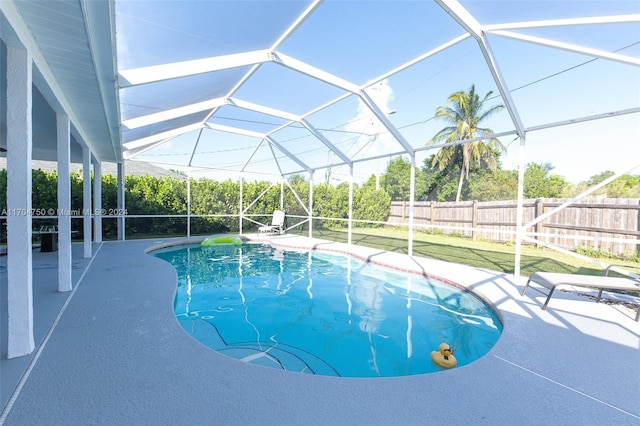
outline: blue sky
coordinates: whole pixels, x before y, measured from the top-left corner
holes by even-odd
[[[464,33],[437,4],[425,1],[326,1],[276,50],[360,86]],[[308,2],[262,1],[247,2],[131,1],[116,0],[119,70],[269,48],[305,6]],[[492,35],[487,38],[525,128],[640,106],[640,67]],[[420,149],[444,124],[431,119],[438,105],[446,104],[447,95],[475,84],[478,93],[499,92],[475,40],[469,39],[394,75],[370,93],[384,112],[395,111],[388,117],[409,144]],[[555,172],[575,183],[605,170],[622,171],[633,167],[640,153],[640,116],[636,114],[527,133],[526,162],[552,163]],[[302,115],[338,97],[343,91],[277,64],[264,63],[233,96],[239,99]],[[244,67],[121,90],[122,118],[131,118],[184,104],[223,96],[250,67]],[[334,145],[357,158],[401,150],[400,145],[388,136],[375,118],[352,96],[307,118]],[[486,24],[640,13],[640,1],[461,1],[481,24]],[[518,33],[640,58],[640,24],[617,24],[513,30]],[[192,163],[215,168],[237,168],[254,153],[248,170],[278,172],[266,166],[273,154],[265,143],[256,150],[259,140],[206,129],[201,136]],[[328,149],[298,125],[273,134],[273,138],[312,167],[326,166],[337,160]],[[225,105],[209,122],[240,127],[264,133],[284,123],[282,119]],[[187,164],[199,133],[192,132],[139,155],[140,160]],[[519,143],[510,136],[500,138],[509,148],[503,159],[503,168],[516,169]],[[511,131],[515,127],[505,111],[486,124],[496,132]],[[365,179],[386,160],[357,163],[353,170],[357,179]],[[157,132],[160,127],[148,127],[125,133],[125,142]],[[300,170],[300,166],[276,152],[285,173]],[[346,179],[347,168],[331,170],[337,179]],[[175,121],[178,125],[203,118],[199,115]],[[419,164],[432,151],[417,155]],[[230,177],[228,171],[217,175]],[[255,174],[257,180],[267,175]]]

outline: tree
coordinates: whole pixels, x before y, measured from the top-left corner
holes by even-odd
[[[604,194],[610,198],[640,198],[640,175],[634,175],[624,174],[608,184],[593,193],[593,195],[600,195]],[[596,175],[591,176],[587,181],[581,182],[577,185],[574,191],[577,194],[587,189],[600,183],[615,174],[613,171],[606,171]]]
[[[491,201],[512,200],[517,198],[518,176],[517,171],[511,170],[502,170],[500,169],[492,172],[484,171],[475,174],[468,180],[467,193],[467,199],[482,201]]]
[[[284,206],[285,204],[287,214],[292,215],[300,215],[305,216],[308,214],[306,209],[309,204],[309,181],[305,179],[302,175],[293,175],[288,180],[289,184],[297,196],[286,186],[284,192]]]
[[[529,163],[524,174],[524,198],[560,198],[564,196],[570,185],[562,176],[550,173],[553,167],[550,163],[543,163],[539,164],[533,163]]]
[[[314,216],[347,219],[348,217],[349,183],[343,182],[336,186],[325,184],[316,185],[314,188],[314,199],[313,210]],[[327,225],[327,226],[346,227],[347,223],[346,220],[336,221],[322,219],[318,224],[322,226]],[[354,193],[357,189],[354,185]]]
[[[505,105],[495,105],[489,108],[485,108],[485,103],[494,92],[490,91],[481,100],[473,84],[468,92],[460,91],[451,94],[448,99],[449,105],[439,106],[436,110],[435,117],[451,124],[440,130],[426,145],[431,145],[444,142],[452,145],[443,147],[434,155],[432,166],[437,166],[442,170],[456,163],[461,163],[456,201],[459,201],[464,179],[469,177],[470,164],[484,162],[492,171],[497,168],[499,155],[506,150],[498,138],[492,137],[493,133],[492,129],[479,127],[480,123],[489,117],[503,109]],[[475,137],[484,137],[485,139],[454,145],[454,142],[477,138]]]
[[[354,194],[353,211],[353,218],[357,220],[385,221],[389,215],[390,211],[390,205],[391,199],[384,189],[375,190],[375,185],[371,186],[364,186],[357,189]],[[363,227],[378,227],[382,225],[377,224],[359,223],[358,226]]]
[[[421,170],[425,180],[425,189],[420,198],[422,200],[443,202],[448,201],[455,201],[462,163],[454,163],[442,170],[437,166],[432,165],[435,154],[424,160]],[[472,182],[469,179],[467,186]],[[474,171],[473,175],[477,174]]]
[[[402,157],[398,157],[388,162],[386,171],[382,177],[381,182],[381,186],[391,198],[394,201],[409,200],[410,190],[411,166],[411,162]],[[419,200],[426,191],[425,184],[425,180],[422,169],[416,168],[415,173],[415,198]]]

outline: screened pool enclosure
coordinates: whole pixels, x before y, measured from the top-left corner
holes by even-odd
[[[407,204],[407,252],[412,255],[417,168],[444,147],[465,146],[497,137],[505,148],[499,159],[502,168],[518,171],[515,241],[515,275],[520,275],[521,244],[539,242],[534,225],[627,173],[637,172],[640,125],[640,5],[634,1],[466,1],[462,0],[354,2],[338,1],[167,1],[83,0],[21,1],[7,0],[0,3],[2,105],[0,146],[9,166],[6,214],[2,218],[8,228],[10,299],[19,301],[30,297],[21,290],[25,275],[30,281],[32,224],[31,179],[32,159],[57,161],[58,175],[69,175],[69,163],[82,162],[84,177],[83,225],[85,258],[92,255],[91,241],[102,242],[102,220],[118,220],[119,237],[124,239],[125,215],[103,218],[101,199],[102,163],[118,163],[118,211],[124,211],[124,160],[148,162],[183,172],[189,178],[231,179],[235,182],[266,181],[285,189],[291,176],[300,175],[309,182],[309,200],[293,197],[304,208],[309,234],[313,235],[313,183],[348,184],[348,231],[351,239],[354,186],[381,175],[390,159],[402,157],[410,163]],[[526,165],[549,163],[555,172],[576,183],[607,170],[612,175],[531,222],[524,221],[523,210]],[[453,93],[473,88],[488,108],[502,106],[463,138],[429,143],[447,124],[435,114]],[[70,210],[70,188],[65,179],[58,181],[58,205],[43,215],[59,221],[59,290],[71,290],[71,216],[57,213]],[[255,201],[240,194],[237,215],[240,231],[253,223],[247,212]],[[9,356],[29,354],[34,342],[20,338]]]

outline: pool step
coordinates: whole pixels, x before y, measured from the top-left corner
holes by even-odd
[[[178,316],[181,325],[192,337],[213,349],[230,357],[252,364],[309,374],[316,374],[328,376],[341,376],[331,365],[316,356],[300,348],[282,343],[266,342],[250,342],[228,343],[221,335],[217,327],[206,319],[196,317]]]
[[[260,365],[308,374],[317,374],[327,376],[340,376],[340,374],[330,365],[323,360],[304,350],[291,345],[269,342],[244,342],[231,345],[227,348],[219,351],[225,354],[252,364]]]

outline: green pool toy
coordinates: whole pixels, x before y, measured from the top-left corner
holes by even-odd
[[[204,247],[208,247],[218,245],[228,245],[241,246],[243,242],[239,236],[235,235],[214,235],[209,237],[202,241],[201,246]]]

